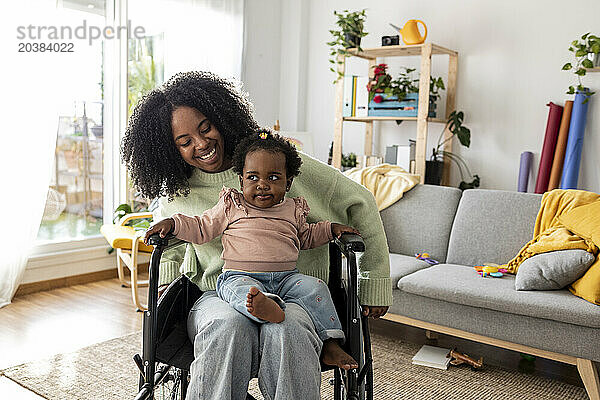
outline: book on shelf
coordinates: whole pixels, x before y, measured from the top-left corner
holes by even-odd
[[[368,115],[368,92],[366,87],[368,82],[368,77],[360,76],[345,76],[344,79],[343,108],[343,117],[364,117]]]
[[[446,370],[451,359],[449,355],[451,349],[440,348],[435,346],[423,345],[419,351],[415,355],[412,359],[412,364],[424,366]]]

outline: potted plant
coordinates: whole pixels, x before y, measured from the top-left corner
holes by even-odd
[[[462,190],[479,187],[480,183],[480,177],[476,174],[472,174],[467,165],[464,159],[460,156],[451,152],[445,151],[442,148],[445,143],[457,137],[461,145],[468,148],[470,145],[470,140],[471,136],[470,129],[463,125],[464,113],[456,110],[451,113],[443,130],[438,139],[437,146],[433,148],[431,159],[426,162],[425,183],[439,185],[442,177],[444,162],[444,156],[456,163],[461,175],[461,181],[459,187]],[[453,134],[447,138],[442,140],[444,132],[447,129]],[[471,181],[464,180],[466,175]]]
[[[357,166],[357,158],[355,153],[352,152],[347,155],[343,154],[342,155],[341,166],[343,171],[353,168]]]
[[[357,157],[355,153],[352,152],[347,155],[346,155],[342,153],[341,166],[341,170],[344,171],[353,168],[357,166]],[[333,150],[333,143],[332,141],[329,148],[328,159],[327,164],[330,165],[332,164]]]
[[[419,79],[413,78],[412,74],[416,69],[403,67],[397,79],[392,80],[391,75],[387,73],[387,64],[374,65],[374,76],[367,86],[369,94],[370,109],[374,109],[380,103],[387,102],[390,109],[376,112],[370,112],[369,115],[393,116],[417,116],[417,110],[419,87],[418,85]],[[439,96],[440,90],[445,90],[445,86],[441,77],[435,78],[430,76],[430,88],[429,92],[430,108],[430,117],[435,116],[435,104]],[[410,103],[401,103],[405,100],[412,102]]]
[[[340,30],[329,30],[334,39],[326,44],[331,47],[330,52],[330,56],[329,63],[334,64],[330,68],[331,72],[338,73],[334,84],[345,75],[333,67],[338,65],[337,56],[340,55],[349,56],[353,55],[347,50],[350,48],[357,48],[359,52],[363,50],[360,46],[361,38],[369,34],[364,31],[364,23],[366,19],[366,10],[364,9],[361,11],[354,11],[344,10],[341,12],[334,11],[334,14],[337,18],[337,25]]]
[[[135,213],[146,212],[148,211],[148,206],[146,202],[137,200],[134,199],[132,202],[133,206],[128,203],[123,203],[116,207],[113,214],[113,223],[117,224],[121,218],[129,214]],[[142,231],[148,229],[150,225],[150,221],[146,218],[139,219],[134,219],[127,222],[124,226],[129,226],[133,227],[135,231]],[[108,254],[111,254],[114,250],[114,248],[110,247],[108,249]]]
[[[577,91],[583,93],[586,97],[584,103],[588,101],[590,97],[595,93],[585,89],[582,83],[582,77],[586,75],[586,68],[592,68],[595,66],[594,61],[597,61],[600,53],[600,37],[592,35],[589,32],[581,36],[581,40],[573,40],[568,50],[574,53],[575,59],[575,65],[569,62],[562,67],[562,70],[573,70],[578,80],[577,86],[570,86],[566,94],[575,94]]]

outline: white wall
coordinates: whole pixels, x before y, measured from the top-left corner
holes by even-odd
[[[258,118],[263,123],[271,124],[272,119],[284,115],[281,122],[283,129],[305,129],[313,134],[317,157],[324,160],[333,135],[334,115],[334,76],[329,71],[327,42],[335,22],[333,10],[368,8],[366,27],[369,35],[363,39],[363,47],[380,46],[380,36],[394,34],[388,23],[400,25],[412,18],[425,20],[429,30],[427,40],[459,52],[457,107],[466,113],[465,125],[472,130],[472,148],[460,151],[471,167],[482,179],[482,187],[511,190],[516,189],[520,153],[527,150],[536,153],[535,164],[537,168],[545,130],[549,101],[561,104],[570,97],[564,94],[566,88],[574,82],[574,75],[560,70],[563,64],[572,60],[567,49],[571,41],[588,31],[599,33],[600,2],[596,0],[575,0],[567,5],[563,2],[538,0],[532,1],[495,0],[484,2],[473,0],[380,1],[340,0],[302,0],[302,5],[286,0],[282,2],[247,0],[249,30],[251,34],[247,42],[245,84],[255,101]],[[600,192],[600,164],[597,159],[600,147],[600,72],[586,75],[584,83],[599,92],[591,101],[589,108],[579,187]],[[402,144],[415,135],[416,123],[403,122],[401,126],[387,122],[375,124],[375,153],[383,154],[385,145]],[[364,127],[360,124],[346,122],[344,132],[344,151],[362,153]],[[434,56],[433,76],[441,75],[446,80],[447,56]],[[354,59],[349,66],[349,73],[366,73],[366,62]],[[431,123],[428,148],[436,141],[443,126]],[[386,59],[394,72],[409,58]],[[305,37],[308,41],[305,49],[293,40]],[[280,70],[270,64],[280,58]],[[278,45],[276,37],[279,33],[284,35]],[[305,85],[304,89],[298,85],[299,76]],[[453,181],[458,182],[457,174],[453,174]],[[277,25],[279,11],[282,23]]]
[[[281,48],[280,29],[281,5],[278,0],[246,0],[244,18],[245,30],[242,78],[244,89],[248,92],[255,107],[257,120],[263,125],[271,127],[279,115],[279,108]]]

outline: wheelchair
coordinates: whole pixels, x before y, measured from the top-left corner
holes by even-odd
[[[149,273],[148,310],[144,312],[142,355],[136,354],[133,358],[140,371],[139,391],[134,400],[171,399],[184,399],[187,391],[190,366],[194,358],[193,346],[187,335],[187,316],[194,303],[202,294],[199,288],[184,275],[173,281],[158,300],[158,273],[161,255],[165,249],[185,243],[173,237],[162,238],[156,233],[150,237],[149,241],[154,247],[150,261]],[[355,253],[364,251],[364,243],[359,235],[343,234],[341,238],[336,238],[329,244],[330,266],[328,285],[346,337],[343,347],[358,363],[359,367],[348,371],[342,369],[321,364],[322,371],[334,369],[334,378],[329,382],[333,387],[335,400],[373,400],[373,371],[368,318],[362,315],[358,297],[358,276],[357,261]],[[253,396],[247,393],[247,400],[256,400]]]

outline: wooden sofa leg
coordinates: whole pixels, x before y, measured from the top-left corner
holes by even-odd
[[[577,358],[577,368],[582,380],[584,384],[590,400],[600,400],[600,382],[597,365],[591,360],[585,359]]]
[[[439,338],[439,334],[436,332],[428,330],[426,330],[425,333],[427,339],[430,340],[438,340]]]

